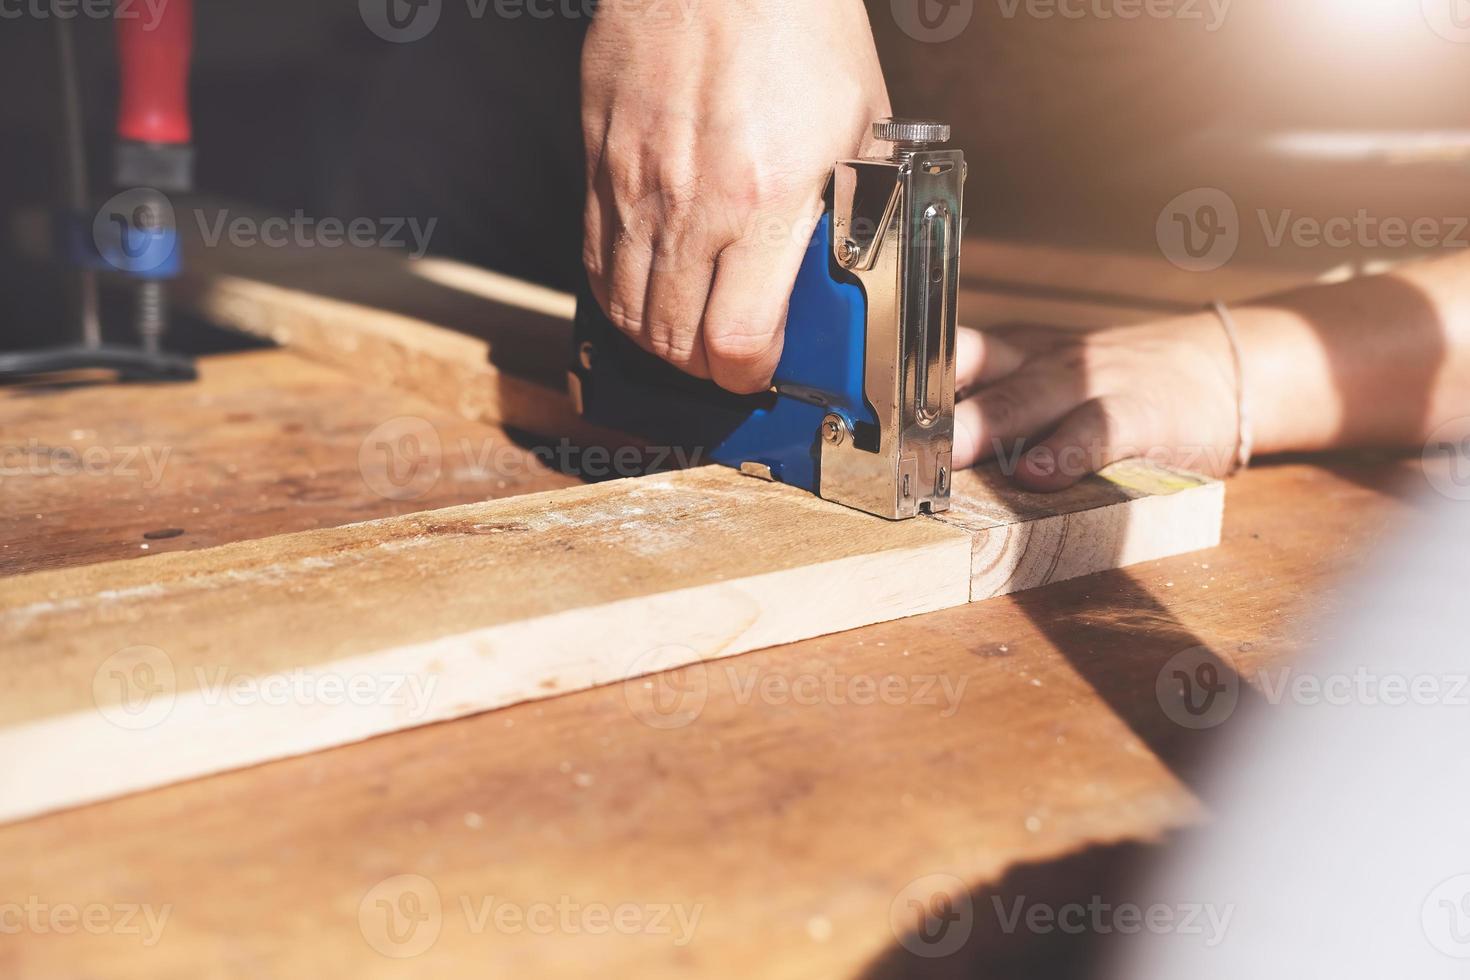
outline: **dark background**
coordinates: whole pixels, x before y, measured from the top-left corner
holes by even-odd
[[[1470,130],[1470,44],[1454,44],[1429,31],[1414,0],[1234,0],[1220,30],[1209,32],[1207,0],[1183,0],[1205,18],[1036,17],[999,0],[975,0],[969,22],[952,41],[927,44],[904,34],[888,0],[870,0],[870,12],[898,113],[946,118],[972,164],[966,198],[970,232],[1021,241],[1157,252],[1153,225],[1164,202],[1195,186],[1223,187],[1246,210],[1260,206],[1328,216],[1368,209],[1407,218],[1464,214],[1469,167],[1462,151],[1425,159],[1302,160],[1269,150],[1269,138],[1286,130]],[[466,0],[445,0],[440,24],[422,41],[392,45],[367,30],[355,0],[197,0],[194,88],[198,189],[211,195],[319,217],[435,216],[434,250],[570,289],[576,276],[581,187],[576,54],[586,17],[499,18],[492,2],[482,17],[471,17]],[[47,18],[24,13],[0,19],[0,342],[9,348],[60,339],[69,329],[61,277],[16,244],[15,215],[58,201],[61,188],[54,26]],[[82,58],[92,182],[99,201],[107,195],[115,92],[111,22],[82,17],[74,21]],[[1247,234],[1242,253],[1264,248]]]

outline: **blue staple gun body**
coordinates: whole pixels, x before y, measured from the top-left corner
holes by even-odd
[[[955,317],[965,163],[961,151],[933,148],[948,139],[948,126],[928,121],[887,120],[874,125],[875,137],[895,144],[891,157],[837,162],[829,188],[829,208],[817,224],[790,298],[783,352],[769,392],[738,396],[683,373],[638,347],[611,324],[585,289],[577,304],[571,385],[582,414],[592,422],[700,453],[699,458],[739,468],[746,473],[803,488],[824,498],[893,520],[948,509],[953,446]]]

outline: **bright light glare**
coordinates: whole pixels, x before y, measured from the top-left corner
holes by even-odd
[[[1286,0],[1293,4],[1304,28],[1316,37],[1353,36],[1360,38],[1371,38],[1380,43],[1387,39],[1386,35],[1422,32],[1425,26],[1419,0]],[[1444,0],[1453,3],[1463,0]]]
[[[1282,132],[1268,137],[1266,141],[1268,148],[1284,157],[1308,160],[1355,161],[1392,160],[1396,161],[1462,159],[1470,155],[1470,130],[1362,131],[1307,131]]]
[[[1406,10],[1417,17],[1417,4],[1403,0],[1332,0],[1326,7],[1334,16],[1366,26],[1382,26],[1394,23],[1402,17]]]

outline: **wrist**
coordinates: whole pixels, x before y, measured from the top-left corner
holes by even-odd
[[[1340,398],[1330,384],[1321,383],[1332,375],[1322,347],[1310,325],[1288,310],[1261,306],[1243,306],[1232,310],[1239,342],[1246,395],[1253,409],[1255,452],[1262,454],[1295,451],[1318,451],[1332,446],[1341,421]]]
[[[1236,433],[1235,448],[1226,472],[1233,474],[1249,465],[1253,454],[1254,437],[1248,385],[1244,372],[1244,358],[1235,317],[1223,301],[1215,300],[1211,306],[1230,348],[1230,363],[1236,403]]]
[[[1200,403],[1194,415],[1199,419],[1199,431],[1185,434],[1207,456],[1209,470],[1219,475],[1230,475],[1247,465],[1252,455],[1254,436],[1249,409],[1249,391],[1235,318],[1228,308],[1211,309],[1189,317],[1181,329],[1200,362],[1193,390]]]

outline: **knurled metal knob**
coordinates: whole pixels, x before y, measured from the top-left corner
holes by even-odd
[[[873,124],[874,139],[901,144],[930,144],[947,142],[951,135],[950,125],[933,120],[892,118],[878,121]]]

